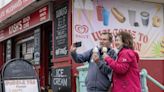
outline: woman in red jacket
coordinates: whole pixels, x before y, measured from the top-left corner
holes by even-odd
[[[115,40],[115,44],[118,50],[119,50],[118,55],[118,57],[116,61],[113,60],[110,56],[106,55],[104,55],[104,59],[113,70],[113,81],[112,92],[141,92],[141,87],[139,71],[138,65],[139,59],[139,55],[134,51],[133,42],[133,38],[129,33],[125,32],[121,31],[123,32],[118,33],[116,36]]]

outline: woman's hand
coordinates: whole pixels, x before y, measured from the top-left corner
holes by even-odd
[[[103,53],[103,59],[104,61],[106,57],[110,57],[109,56],[107,53]]]

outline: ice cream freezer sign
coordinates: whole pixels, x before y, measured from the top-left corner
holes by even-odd
[[[23,79],[21,80],[5,80],[4,82],[5,88],[5,92],[39,92],[38,88],[38,84],[36,79]]]
[[[112,33],[114,37],[118,32],[123,31],[127,31],[132,34],[132,35],[134,39],[134,47],[135,49],[139,54],[141,58],[158,59],[164,59],[164,27],[163,22],[164,18],[163,5],[154,3],[143,2],[139,1],[117,0],[85,0],[84,2],[81,0],[74,0],[73,3],[73,34],[73,42],[83,41],[82,42],[82,47],[78,49],[82,52],[89,49],[94,47],[94,46],[98,45],[98,41],[100,38],[100,33],[106,31]],[[112,46],[115,47],[114,42],[113,42]]]

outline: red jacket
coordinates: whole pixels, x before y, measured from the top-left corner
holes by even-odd
[[[113,81],[112,92],[141,92],[141,87],[139,71],[138,66],[139,57],[137,53],[130,49],[128,49],[124,48],[120,50],[118,54],[118,58],[115,62],[112,58],[108,57],[106,57],[105,60],[108,64],[113,70],[113,79],[112,79]]]

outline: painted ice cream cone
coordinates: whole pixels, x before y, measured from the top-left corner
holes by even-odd
[[[80,21],[81,17],[81,13],[83,8],[84,10],[84,5],[82,0],[75,0],[74,3],[74,8],[77,9],[77,15],[78,19],[77,17],[78,21]]]
[[[93,9],[94,11],[93,1],[89,0],[85,0],[85,4],[84,7],[87,12],[88,17],[89,21],[91,21],[93,16]]]
[[[81,9],[78,9],[77,11],[77,15],[78,19],[77,17],[79,23],[81,19]]]
[[[89,21],[92,21],[93,15],[93,11],[92,10],[88,10],[88,17]]]

